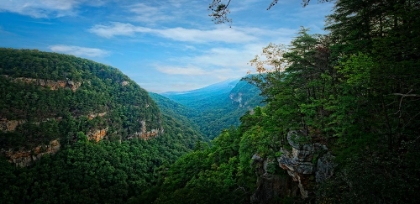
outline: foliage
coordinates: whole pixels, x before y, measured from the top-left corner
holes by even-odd
[[[247,112],[258,105],[262,105],[262,97],[258,95],[260,92],[257,87],[243,80],[233,80],[231,81],[223,82],[204,88],[183,93],[164,93],[163,95],[172,100],[164,99],[159,99],[160,97],[152,94],[152,96],[157,102],[160,107],[170,107],[179,115],[181,115],[190,120],[199,127],[198,128],[207,138],[212,139],[216,137],[221,131],[232,126],[237,127],[240,123],[240,117]]]
[[[2,176],[0,181],[1,191],[0,198],[3,203],[124,203],[142,196],[152,200],[159,182],[159,172],[188,150],[187,144],[182,144],[184,140],[166,134],[151,141],[137,140],[125,141],[121,143],[105,141],[98,143],[80,140],[72,146],[68,146],[53,156],[44,157],[32,167],[17,169],[0,157],[2,163],[0,171]],[[81,137],[85,137],[82,132],[77,134]]]

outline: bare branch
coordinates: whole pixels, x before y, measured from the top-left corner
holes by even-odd
[[[408,94],[396,93],[391,94],[394,95],[405,97],[420,97],[420,95],[418,94]]]

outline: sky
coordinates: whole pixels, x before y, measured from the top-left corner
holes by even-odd
[[[232,0],[230,6],[232,23],[218,24],[213,23],[208,10],[211,0],[0,0],[0,47],[24,49],[36,49],[44,51],[69,54],[88,59],[117,68],[148,91],[159,93],[171,91],[183,91],[196,89],[229,79],[242,77],[255,70],[248,63],[256,55],[261,53],[263,47],[271,43],[289,45],[302,25],[310,29],[310,33],[327,33],[323,30],[326,15],[330,14],[333,6],[331,3],[318,3],[314,0],[306,7],[302,7],[302,0],[279,0],[277,5],[267,10],[272,0]]]

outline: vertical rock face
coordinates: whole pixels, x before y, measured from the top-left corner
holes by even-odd
[[[234,102],[237,102],[239,107],[243,107],[244,104],[242,102],[242,95],[243,95],[240,91],[239,93],[235,94],[237,93],[230,93],[230,99],[232,100],[232,104]]]
[[[303,199],[308,199],[313,197],[313,191],[317,183],[320,183],[326,180],[332,176],[334,172],[334,156],[330,153],[325,145],[318,143],[310,143],[310,137],[299,131],[290,131],[287,135],[287,140],[292,149],[281,148],[280,153],[282,155],[275,160],[271,160],[262,158],[257,154],[254,154],[252,158],[255,166],[256,163],[256,173],[258,177],[257,182],[257,189],[252,196],[250,200],[254,203],[271,203],[272,199],[276,197],[292,197],[299,196]],[[267,166],[272,164],[279,165],[279,167],[287,171],[288,177],[283,177],[267,172]]]
[[[137,132],[130,136],[129,139],[136,138],[138,138],[146,140],[159,136],[159,135],[164,133],[164,129],[162,127],[160,128],[153,129],[147,130],[146,120],[142,120],[140,121],[141,127],[141,132]]]
[[[18,125],[25,123],[27,121],[21,120],[7,120],[5,117],[4,119],[0,119],[0,131],[8,132],[12,132],[16,129]]]
[[[294,181],[298,182],[298,185],[302,199],[308,198],[311,191],[314,185],[311,185],[310,175],[311,176],[315,175],[316,182],[322,182],[324,181],[333,175],[334,164],[333,161],[334,158],[328,150],[327,146],[317,143],[309,143],[310,139],[301,132],[295,131],[288,132],[287,139],[292,148],[291,152],[283,148],[281,150],[282,155],[277,160],[281,168],[287,171],[288,175],[290,175]]]
[[[91,140],[98,142],[100,141],[106,136],[107,132],[107,128],[103,129],[95,130],[90,131],[87,135],[90,141]]]
[[[54,154],[58,152],[60,150],[61,146],[58,140],[53,140],[47,145],[40,145],[30,150],[26,150],[22,148],[16,151],[10,150],[12,149],[6,150],[2,149],[1,152],[5,157],[9,159],[9,162],[13,163],[18,167],[25,167],[29,166],[36,161],[40,159],[44,156],[50,154]]]
[[[256,168],[257,180],[257,189],[253,194],[250,199],[252,203],[257,203],[261,204],[268,203],[274,203],[271,201],[275,198],[295,197],[299,191],[297,183],[293,181],[290,177],[277,175],[269,172],[267,167],[270,165],[276,165],[277,161],[265,159],[261,158],[258,154],[254,154],[252,158],[254,164]]]
[[[21,82],[29,84],[33,84],[35,85],[49,88],[51,90],[57,90],[60,88],[70,88],[72,91],[76,91],[82,84],[81,82],[75,82],[69,79],[65,80],[51,80],[34,78],[20,77],[12,79],[15,82]],[[8,78],[9,78],[9,76],[5,75],[2,75]]]

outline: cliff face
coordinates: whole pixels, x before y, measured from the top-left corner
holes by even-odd
[[[258,187],[251,199],[253,202],[260,203],[264,203],[268,202],[277,196],[280,197],[294,197],[299,195],[303,199],[310,199],[314,197],[314,190],[317,183],[323,182],[334,174],[334,169],[335,165],[333,161],[334,157],[325,145],[318,143],[310,143],[310,137],[299,131],[289,131],[287,135],[287,140],[292,149],[283,148],[280,150],[281,156],[274,160],[263,159],[256,154],[253,156],[252,160],[260,166],[257,168],[258,182]],[[283,177],[267,172],[267,166],[271,164],[279,165],[279,167],[286,171],[289,177]]]
[[[6,118],[2,118],[1,120],[0,118],[0,131],[7,132],[11,132],[15,131],[16,127],[21,124],[25,123],[25,120],[7,120]]]
[[[57,90],[60,88],[68,88],[72,90],[72,91],[76,91],[81,85],[83,83],[79,82],[74,82],[69,79],[63,80],[50,80],[33,78],[19,77],[17,78],[13,78],[11,79],[15,82],[21,82],[35,85],[48,88],[51,90]],[[4,76],[8,77],[7,75]]]
[[[292,177],[293,181],[298,182],[298,186],[300,191],[301,197],[304,199],[308,198],[314,186],[313,181],[310,180],[311,176],[316,178],[315,182],[322,182],[332,176],[334,167],[333,160],[334,158],[328,150],[326,146],[319,143],[308,143],[309,138],[302,133],[298,131],[290,131],[287,135],[287,139],[292,148],[292,150],[281,149],[282,156],[277,159],[280,167],[286,171]]]
[[[18,167],[25,167],[29,166],[46,155],[52,155],[59,151],[61,146],[59,141],[57,140],[53,140],[47,145],[40,145],[28,150],[28,149],[23,148],[19,148],[19,150],[6,149],[2,149],[0,150],[2,154],[8,158],[9,162],[13,163]]]
[[[10,161],[20,166],[26,166],[39,159],[42,155],[55,153],[61,145],[54,145],[60,141],[67,145],[77,141],[77,134],[81,132],[87,136],[90,140],[98,142],[103,139],[114,140],[125,140],[134,138],[151,139],[163,133],[161,114],[155,103],[149,96],[147,92],[115,68],[72,56],[28,50],[0,49],[0,87],[4,87],[0,92],[0,148],[3,155]],[[42,144],[50,144],[46,146]]]

